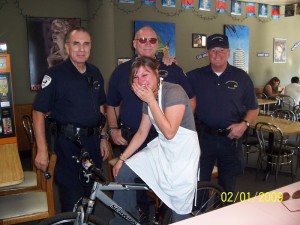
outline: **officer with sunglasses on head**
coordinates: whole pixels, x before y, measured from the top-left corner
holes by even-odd
[[[127,146],[130,139],[134,134],[138,130],[142,115],[142,102],[133,92],[129,83],[129,74],[132,63],[136,57],[148,56],[155,59],[158,47],[158,38],[156,33],[150,26],[144,26],[136,32],[132,43],[136,53],[133,59],[118,66],[113,72],[110,79],[107,96],[107,116],[109,128],[108,131],[114,143],[121,146]],[[166,57],[159,61],[160,62],[159,73],[161,78],[165,81],[181,85],[186,92],[190,99],[191,105],[195,106],[195,99],[194,94],[183,70],[172,61],[175,59]],[[157,136],[157,131],[152,127],[148,137],[144,143],[139,149],[143,149],[147,143]],[[120,124],[122,124],[122,131],[120,128]],[[143,211],[148,211],[144,207]],[[125,135],[125,133],[129,133],[129,135]]]

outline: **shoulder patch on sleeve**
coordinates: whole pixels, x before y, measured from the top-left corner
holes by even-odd
[[[50,76],[46,75],[44,75],[42,82],[42,88],[44,88],[48,86],[51,82],[52,78]]]

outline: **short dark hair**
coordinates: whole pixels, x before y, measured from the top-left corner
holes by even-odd
[[[74,31],[79,31],[88,33],[91,38],[91,35],[88,30],[84,27],[76,26],[77,27],[72,27],[66,34],[64,39],[64,43],[68,43],[70,39],[71,33]]]
[[[299,83],[299,77],[296,76],[294,77],[291,78],[291,83]]]

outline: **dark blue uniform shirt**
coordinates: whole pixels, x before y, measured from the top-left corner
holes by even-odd
[[[247,73],[244,71],[228,64],[226,70],[218,77],[212,70],[210,65],[200,68],[198,68],[187,73],[187,76],[194,91],[196,96],[196,103],[197,105],[195,113],[199,121],[204,123],[207,126],[213,128],[225,128],[232,124],[241,122],[244,118],[248,110],[258,109],[257,99],[255,95],[253,83]]]
[[[120,120],[122,124],[131,128],[135,132],[139,127],[142,115],[142,102],[134,93],[131,89],[129,82],[129,75],[131,66],[133,59],[124,63],[123,63],[116,68],[112,74],[109,84],[107,98],[107,104],[111,106],[116,107],[121,105],[120,116]],[[175,64],[167,66],[160,61],[159,73],[163,80],[171,83],[175,83],[181,85],[186,92],[190,99],[195,95],[189,83],[185,74],[181,68]]]
[[[53,119],[63,124],[70,123],[82,127],[94,127],[99,125],[100,110],[100,106],[106,103],[106,96],[104,90],[104,81],[99,69],[92,65],[93,64],[86,63],[86,70],[84,74],[80,73],[69,59],[58,65],[53,67],[48,70],[47,75],[44,76],[42,86],[43,87],[37,96],[33,106],[34,110],[45,113],[50,112]]]

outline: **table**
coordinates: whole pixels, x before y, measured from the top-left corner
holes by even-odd
[[[280,128],[283,133],[283,135],[287,136],[291,135],[295,135],[300,134],[300,122],[295,121],[291,121],[279,118],[275,118],[270,116],[257,116],[255,120],[250,123],[250,127],[253,128],[255,127],[256,123],[261,122],[271,123],[275,125]]]
[[[262,105],[263,106],[264,114],[268,114],[269,110],[269,105],[272,104],[276,104],[277,102],[277,100],[267,99],[259,99],[258,97],[257,102],[258,100],[258,105]],[[268,106],[267,111],[266,110],[266,105]]]
[[[0,145],[0,187],[8,186],[18,184],[24,181],[24,175],[19,155],[17,146],[16,142],[11,144],[4,144]]]
[[[257,197],[248,199],[245,201],[233,204],[198,216],[175,223],[173,225],[199,225],[203,224],[216,225],[281,225],[299,225],[300,221],[300,199],[295,199],[289,200],[285,203],[294,203],[299,211],[294,212],[290,212],[285,206],[282,202],[280,202],[275,199],[272,201],[267,201],[267,195],[276,195],[280,192],[288,192],[291,196],[296,190],[300,190],[300,181],[292,184],[285,186],[270,192],[265,193],[264,198]]]

